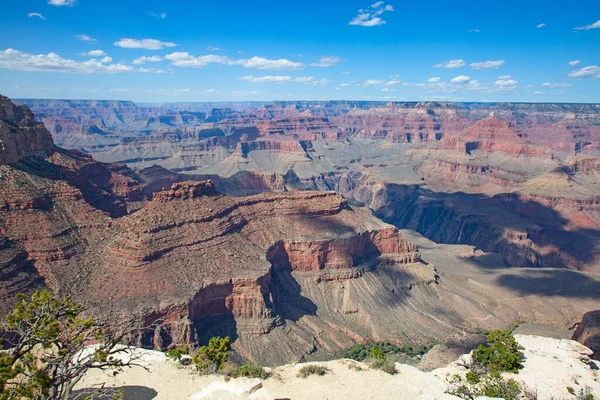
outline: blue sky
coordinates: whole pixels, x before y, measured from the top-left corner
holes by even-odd
[[[13,97],[53,98],[128,99],[139,102],[350,99],[411,101],[416,100],[571,102],[600,102],[600,0],[555,1],[551,0],[461,1],[317,1],[233,1],[33,0],[4,0],[0,20],[0,93]]]

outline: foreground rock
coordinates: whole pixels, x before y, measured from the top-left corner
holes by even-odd
[[[600,361],[600,310],[595,311],[592,311],[585,314],[582,319],[573,335],[572,339],[581,343],[591,349],[594,353],[592,357]]]
[[[138,368],[128,369],[114,378],[93,370],[82,380],[81,388],[105,384],[109,387],[124,387],[126,392],[125,400],[140,398],[138,393],[154,392],[157,400],[182,399],[266,399],[283,398],[312,400],[321,399],[421,399],[426,400],[459,399],[446,393],[448,389],[447,379],[454,374],[464,374],[465,370],[453,362],[449,367],[429,372],[423,372],[409,365],[395,364],[400,373],[393,375],[371,369],[365,364],[349,360],[339,360],[320,363],[332,371],[324,376],[313,376],[303,379],[296,376],[303,364],[286,365],[272,369],[272,377],[264,381],[244,379],[237,379],[226,382],[219,376],[200,376],[192,372],[190,368],[183,368],[164,360],[159,352],[156,356],[148,356],[143,363],[149,371]],[[505,374],[518,380],[522,388],[527,388],[531,394],[537,392],[538,399],[542,400],[575,398],[567,391],[570,386],[578,394],[582,389],[596,395],[600,392],[600,380],[597,363],[589,360],[590,350],[574,341],[531,336],[515,335],[525,356],[524,367],[518,374]]]
[[[55,148],[52,137],[43,124],[34,122],[34,116],[30,110],[24,106],[15,106],[7,97],[0,95],[0,164],[15,163],[25,157],[36,155],[49,155]]]

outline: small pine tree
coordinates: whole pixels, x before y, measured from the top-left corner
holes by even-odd
[[[204,373],[215,373],[219,371],[228,360],[229,358],[230,338],[228,337],[220,338],[222,337],[212,337],[207,346],[203,346],[199,348],[196,354],[193,358],[193,361],[196,365],[199,372]]]
[[[129,349],[119,344],[132,330],[116,333],[116,326],[90,318],[81,316],[84,308],[69,297],[60,298],[49,291],[43,290],[34,292],[30,299],[23,295],[18,294],[20,301],[1,323],[0,330],[9,346],[7,350],[0,352],[0,400],[20,398],[21,399],[49,400],[70,398],[75,386],[89,369],[112,370],[115,375],[126,365],[133,365],[131,361],[126,363],[114,356],[125,351]],[[97,343],[94,351],[84,351],[90,342]]]
[[[492,372],[509,372],[518,373],[518,370],[522,367],[520,354],[516,340],[511,334],[505,331],[498,330],[490,332],[487,336],[487,346],[481,345],[473,351],[473,361],[478,364],[486,368]]]

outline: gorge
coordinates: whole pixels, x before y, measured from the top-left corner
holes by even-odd
[[[126,313],[140,312],[146,323],[161,322],[138,339],[138,344],[158,348],[206,342],[211,336],[230,335],[234,350],[243,358],[269,366],[337,354],[343,349],[368,340],[384,340],[406,345],[460,340],[480,330],[505,328],[518,321],[570,328],[588,312],[599,308],[600,288],[600,198],[598,180],[600,153],[600,105],[568,104],[313,102],[139,106],[132,103],[55,100],[19,100],[36,114],[4,97],[0,98],[0,291],[4,313],[16,294],[44,287]]]

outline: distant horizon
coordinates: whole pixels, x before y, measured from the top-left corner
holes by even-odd
[[[141,104],[151,104],[155,105],[168,104],[184,104],[188,103],[197,104],[207,104],[216,103],[220,104],[227,103],[235,104],[246,103],[258,103],[265,104],[277,102],[289,103],[304,102],[311,103],[334,102],[354,102],[377,103],[387,104],[390,103],[435,103],[466,104],[546,104],[569,105],[593,105],[600,106],[600,102],[567,102],[519,101],[459,101],[437,100],[380,100],[358,99],[335,99],[317,100],[287,99],[283,100],[279,99],[269,100],[219,100],[197,101],[193,100],[185,101],[160,101],[156,102],[138,101],[127,99],[104,99],[100,98],[96,99],[88,98],[43,98],[21,97],[11,97],[0,93],[13,101],[77,101],[91,101],[126,102],[130,102],[138,106]]]

